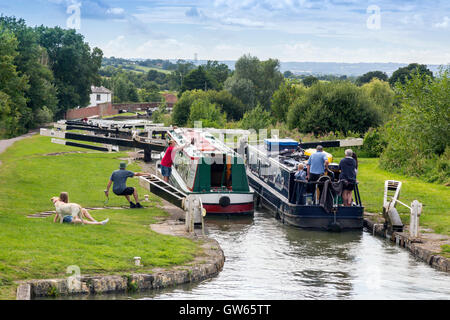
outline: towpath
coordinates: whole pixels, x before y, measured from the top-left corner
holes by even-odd
[[[8,139],[0,140],[0,154],[2,153],[9,147],[17,141],[21,140],[25,138],[31,137],[31,136],[36,134],[39,131],[32,131],[24,135],[10,139]],[[1,160],[0,162],[0,166],[2,164]]]

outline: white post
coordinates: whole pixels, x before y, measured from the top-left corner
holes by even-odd
[[[419,201],[415,200],[411,203],[410,228],[410,236],[416,239],[419,235],[419,217],[421,213],[422,209],[422,205]]]

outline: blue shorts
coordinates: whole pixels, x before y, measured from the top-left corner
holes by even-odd
[[[168,167],[161,165],[161,172],[164,177],[170,177],[172,169],[171,167]]]
[[[63,221],[63,223],[72,223],[73,217],[70,215],[66,216],[64,216]]]

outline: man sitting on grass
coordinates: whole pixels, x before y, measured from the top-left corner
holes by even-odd
[[[139,202],[138,194],[136,189],[132,187],[127,187],[126,182],[127,178],[137,176],[146,176],[150,173],[145,173],[135,172],[137,173],[125,169],[127,163],[121,162],[118,170],[114,171],[111,176],[105,191],[107,197],[112,183],[113,185],[113,192],[118,196],[125,196],[130,204],[130,208],[143,208]],[[136,202],[135,205],[130,199],[130,195],[133,195]]]

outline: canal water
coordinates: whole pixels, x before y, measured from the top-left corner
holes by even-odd
[[[450,275],[436,270],[415,258],[404,249],[396,246],[387,240],[376,237],[365,231],[340,233],[331,233],[300,230],[283,224],[268,213],[258,211],[253,218],[225,219],[207,219],[207,226],[210,236],[217,239],[225,253],[226,259],[224,267],[218,276],[200,283],[188,285],[129,296],[109,296],[112,299],[254,299],[260,300],[269,299],[372,299],[450,299]],[[108,295],[96,298],[107,299]]]

